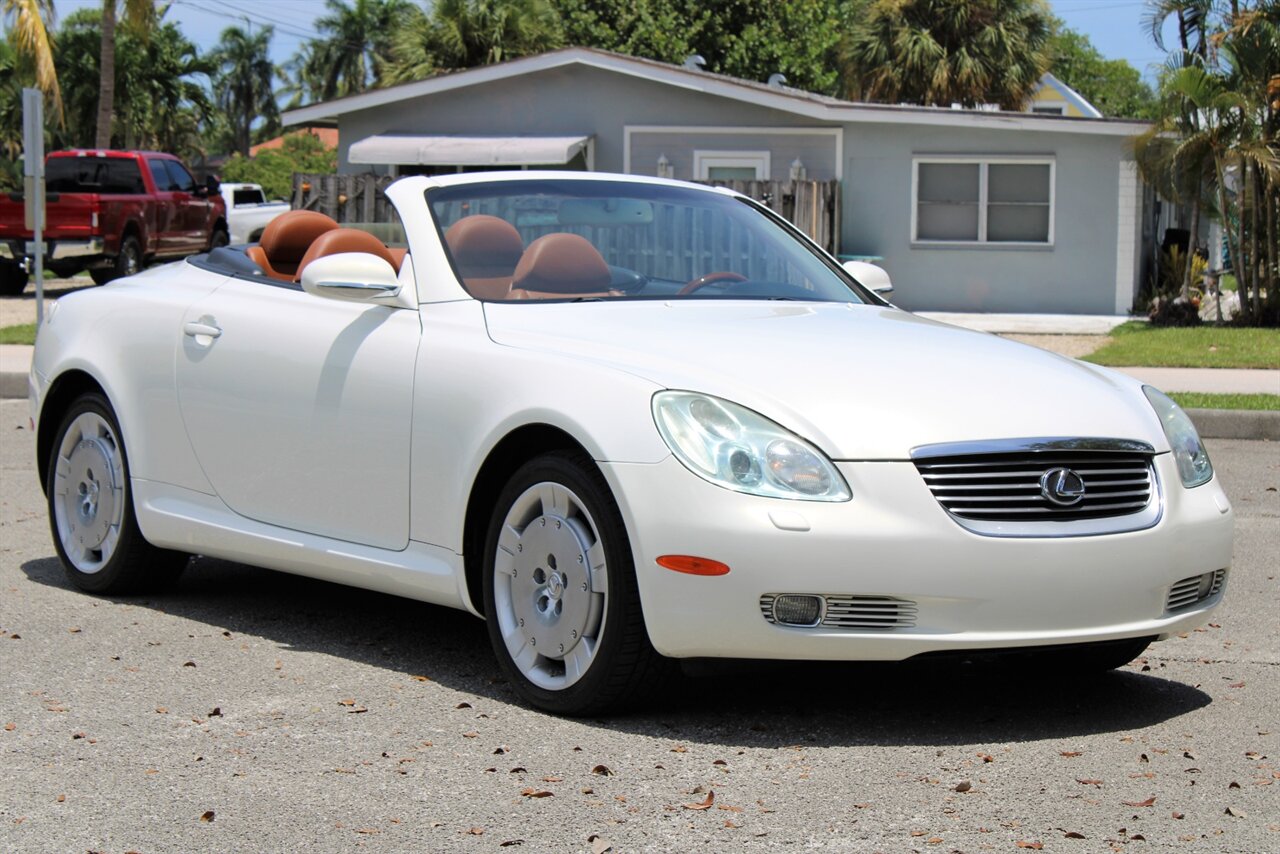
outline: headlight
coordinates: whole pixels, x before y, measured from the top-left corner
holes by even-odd
[[[746,408],[714,397],[690,392],[663,391],[653,397],[653,414],[659,432],[676,457],[695,474],[713,483],[736,491],[761,496],[830,502],[850,500],[851,493],[835,466],[816,448],[772,421]]]
[[[1212,464],[1193,424],[1184,411],[1170,398],[1153,387],[1143,385],[1143,391],[1159,418],[1165,434],[1170,444],[1183,486],[1190,488],[1207,483],[1213,476]]]

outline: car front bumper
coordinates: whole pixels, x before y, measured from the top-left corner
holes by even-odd
[[[834,660],[899,660],[923,653],[1081,643],[1147,636],[1163,637],[1199,625],[1221,601],[1225,587],[1190,606],[1167,611],[1171,587],[1187,578],[1230,568],[1234,514],[1217,480],[1191,490],[1182,487],[1169,453],[1154,457],[1162,514],[1156,525],[1144,530],[1098,536],[1005,538],[976,535],[961,527],[939,506],[911,462],[838,463],[854,494],[851,502],[833,503],[776,500],[740,494],[702,481],[671,457],[658,464],[602,464],[630,533],[646,624],[654,647],[667,656]],[[915,604],[914,625],[898,628],[855,629],[774,625],[762,615],[761,596],[786,593],[894,598]],[[656,557],[675,554],[709,558],[730,566],[727,576],[694,576],[658,567]]]

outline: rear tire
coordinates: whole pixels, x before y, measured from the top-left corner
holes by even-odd
[[[143,257],[141,245],[136,236],[130,235],[123,238],[120,249],[112,267],[90,269],[90,275],[94,282],[99,285],[140,272],[143,266]]]
[[[532,705],[549,712],[567,715],[594,715],[642,696],[671,668],[650,644],[641,610],[632,553],[618,507],[595,463],[582,452],[558,451],[540,456],[520,467],[498,497],[487,537],[484,555],[484,602],[490,639],[499,663],[519,695]]]
[[[6,264],[0,265],[0,296],[17,296],[23,293],[29,281],[29,274],[21,267],[16,264]]]
[[[70,581],[84,591],[105,594],[124,594],[151,591],[174,582],[186,565],[189,555],[154,547],[144,539],[136,521],[130,488],[128,462],[118,423],[107,398],[93,391],[77,398],[66,412],[58,428],[47,464],[48,509],[55,548]]]
[[[227,246],[230,242],[229,234],[225,229],[219,228],[212,233],[209,250],[211,251],[215,249]]]

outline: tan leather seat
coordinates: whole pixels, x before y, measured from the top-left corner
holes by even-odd
[[[557,299],[573,297],[597,297],[618,296],[620,292],[608,288],[613,276],[603,257],[589,241],[578,235],[570,233],[553,233],[534,240],[526,249],[514,273],[510,299]]]
[[[478,214],[459,219],[446,232],[445,239],[464,287],[476,298],[484,300],[507,300],[516,267],[524,252],[523,241],[515,227],[506,221],[494,216]]]
[[[375,237],[367,232],[348,228],[336,228],[323,233],[312,243],[299,263],[293,281],[300,281],[304,270],[311,263],[320,258],[336,254],[356,252],[372,254],[382,258],[398,272],[399,261],[388,247]]]
[[[326,215],[313,211],[299,210],[284,213],[272,220],[265,228],[258,245],[249,247],[246,254],[271,278],[286,281],[295,281],[300,262],[315,239],[326,232],[339,227],[336,221]]]

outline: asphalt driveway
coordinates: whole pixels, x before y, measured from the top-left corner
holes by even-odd
[[[1236,552],[1226,603],[1209,627],[1152,647],[1144,661],[1092,681],[955,662],[733,668],[676,680],[644,709],[608,720],[560,720],[521,707],[499,675],[481,623],[458,612],[215,560],[197,559],[172,592],[142,599],[98,599],[71,590],[52,552],[23,401],[0,402],[0,851],[562,851],[817,850],[840,851],[1280,851],[1280,447],[1264,442],[1210,442],[1212,456],[1237,512]]]

